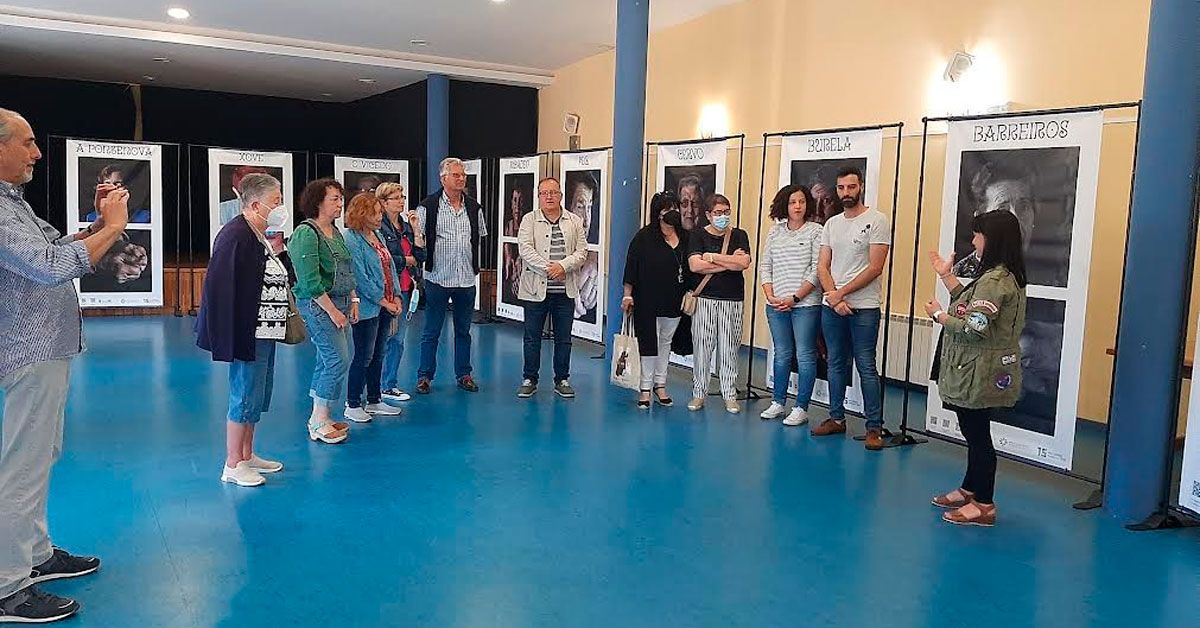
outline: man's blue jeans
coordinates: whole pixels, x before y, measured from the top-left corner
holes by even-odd
[[[547,316],[552,318],[554,338],[554,381],[557,383],[569,378],[572,329],[574,319],[575,301],[563,293],[548,293],[542,302],[524,301],[524,361],[523,378],[538,383],[541,359],[542,334]]]
[[[808,409],[817,374],[817,338],[822,312],[821,306],[795,307],[785,313],[768,306],[766,312],[774,349],[773,362],[773,401],[782,405],[786,403],[792,360],[796,359],[798,378],[797,407]]]
[[[418,377],[432,380],[436,370],[436,356],[441,333],[449,306],[453,303],[454,356],[455,376],[458,380],[471,374],[471,327],[474,310],[475,287],[447,288],[426,280],[424,296],[426,307]]]
[[[852,380],[850,367],[852,358],[860,376],[867,429],[883,428],[881,388],[881,383],[876,364],[876,349],[878,338],[881,312],[879,308],[854,310],[850,316],[841,316],[825,305],[822,310],[821,325],[827,348],[830,398],[829,418],[844,420],[845,414],[844,406],[846,389]]]

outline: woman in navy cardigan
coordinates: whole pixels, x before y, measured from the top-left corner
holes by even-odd
[[[400,409],[383,403],[381,395],[381,380],[385,349],[393,321],[403,313],[400,284],[392,256],[379,232],[383,217],[382,203],[372,193],[360,193],[351,200],[345,218],[348,229],[346,240],[351,258],[360,302],[359,321],[353,324],[354,355],[349,370],[346,418],[358,422],[370,422],[372,415],[395,416],[401,413]],[[366,406],[363,403],[364,386],[366,390]]]
[[[227,417],[227,449],[222,481],[244,486],[258,486],[266,482],[261,474],[281,471],[283,464],[260,457],[252,451],[255,428],[261,414],[270,408],[276,342],[284,337],[288,312],[288,274],[282,263],[273,255],[265,234],[269,224],[283,222],[270,220],[270,214],[284,212],[280,182],[270,175],[255,173],[242,178],[239,189],[243,212],[225,224],[215,239],[205,279],[197,323],[197,345],[212,354],[212,360],[229,363],[229,407]]]

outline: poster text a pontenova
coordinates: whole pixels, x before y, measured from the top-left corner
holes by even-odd
[[[1088,283],[1103,123],[1102,112],[1085,112],[987,120],[953,121],[948,128],[940,249],[943,254],[957,253],[956,273],[968,274],[963,258],[971,258],[971,217],[986,211],[1011,211],[1020,222],[1028,280],[1026,324],[1021,339],[1022,395],[1017,407],[997,413],[992,430],[998,450],[1039,463],[1063,469],[1072,467]],[[955,414],[942,407],[936,382],[930,382],[928,430],[961,439]],[[948,293],[938,284],[938,299],[946,305]],[[996,386],[1011,381],[997,376]],[[933,343],[941,331],[937,326]]]
[[[67,233],[74,233],[87,227],[96,217],[99,208],[91,207],[96,185],[105,173],[115,172],[123,174],[122,184],[138,195],[130,199],[131,220],[119,242],[107,252],[93,275],[75,281],[81,307],[161,307],[163,303],[163,237],[164,219],[162,146],[155,144],[103,142],[69,139],[66,143],[66,193]],[[119,247],[135,247],[138,251],[140,273],[135,279],[126,271],[117,279],[114,266],[117,262],[108,258],[120,254]]]
[[[781,141],[778,189],[790,184],[798,184],[808,187],[816,199],[821,199],[827,194],[832,194],[836,203],[836,175],[843,167],[852,166],[861,170],[865,176],[864,205],[878,209],[883,138],[883,129],[824,134],[804,134],[784,136]],[[860,380],[857,369],[852,369],[852,378],[845,395],[845,408],[851,412],[864,413],[864,405]],[[827,406],[830,402],[829,384],[826,380],[818,379],[814,385],[812,400]],[[773,370],[774,350],[773,342],[768,348],[766,383],[769,389],[775,386]],[[788,392],[794,396],[798,389],[798,376],[793,373],[788,382]],[[757,251],[760,260],[763,252]]]

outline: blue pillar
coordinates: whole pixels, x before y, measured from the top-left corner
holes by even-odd
[[[1165,465],[1176,424],[1175,400],[1179,384],[1177,358],[1186,337],[1182,327],[1188,319],[1188,280],[1192,272],[1190,252],[1200,114],[1200,0],[1152,0],[1137,169],[1124,278],[1124,294],[1113,392],[1104,508],[1108,514],[1126,523],[1144,520],[1157,508],[1163,485],[1168,481]]]
[[[643,164],[647,64],[650,0],[617,0],[617,14],[612,191],[610,228],[608,242],[608,267],[606,343],[619,330],[621,318],[620,305],[623,294],[624,259],[630,241],[640,226]]]
[[[440,188],[439,167],[441,161],[449,155],[449,77],[441,74],[430,74],[427,79],[427,193],[431,193]],[[413,194],[415,200],[409,201],[414,203],[419,201]]]

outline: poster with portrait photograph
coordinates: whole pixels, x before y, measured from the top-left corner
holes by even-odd
[[[541,155],[524,157],[499,159],[499,181],[497,231],[500,235],[500,244],[497,248],[497,265],[498,271],[496,315],[500,317],[516,321],[523,321],[523,309],[515,294],[521,270],[517,236],[522,218],[536,207],[536,188],[542,167]]]
[[[1184,440],[1180,486],[1178,501],[1180,506],[1200,516],[1200,385],[1195,384],[1193,379],[1189,394],[1189,402],[1185,436]],[[1193,360],[1200,359],[1200,343],[1197,344]]]
[[[238,194],[238,187],[243,177],[252,173],[261,173],[271,175],[281,182],[283,193],[283,207],[288,209],[288,218],[283,230],[285,237],[290,235],[294,225],[294,208],[290,192],[293,188],[292,153],[286,153],[232,150],[210,148],[208,152],[208,187],[210,230],[210,248],[221,228],[224,224],[241,213],[241,204]]]
[[[480,178],[482,170],[482,159],[463,160],[464,170],[467,176],[466,194],[483,205],[480,190]],[[480,297],[481,283],[477,276],[475,284],[475,311],[481,311],[482,306]],[[410,206],[416,202],[410,199]]]
[[[876,209],[879,192],[879,173],[881,168],[883,137],[883,129],[824,134],[801,134],[782,137],[778,188],[791,184],[808,186],[818,206],[821,223],[842,211],[841,204],[836,193],[836,175],[846,167],[855,167],[864,174],[864,205]],[[827,360],[822,341],[818,357],[818,378],[814,386],[812,401],[826,405],[830,403]],[[861,414],[865,411],[858,370],[852,366],[852,380],[846,391],[845,406],[848,411]],[[797,394],[797,378],[794,361],[788,388],[789,394]],[[767,368],[766,382],[769,389],[774,387],[773,369]],[[768,349],[768,365],[773,362],[774,349],[772,345]]]
[[[129,222],[120,240],[109,249],[94,267],[96,272],[76,281],[81,307],[161,307],[163,303],[163,254],[162,239],[164,215],[163,197],[162,148],[158,145],[67,140],[66,191],[67,231],[74,234],[99,220],[95,199],[97,185],[104,183],[115,185],[128,191]]]
[[[965,284],[977,275],[980,265],[970,246],[972,220],[976,215],[993,211],[1009,211],[1020,223],[1028,281],[1026,323],[1020,341],[1023,382],[1018,406],[1001,414],[992,425],[997,450],[1065,470],[1072,467],[1085,315],[1103,119],[1100,111],[953,122],[949,124],[940,250],[955,253],[955,273]],[[930,382],[928,429],[961,439],[955,415],[942,406],[936,382]],[[998,369],[994,385],[1003,386],[1009,379]],[[944,305],[950,297],[939,283],[938,298]],[[942,328],[935,326],[934,343]]]
[[[561,153],[559,178],[562,184],[564,208],[580,217],[587,232],[588,258],[578,277],[580,294],[576,302],[576,321],[573,326],[573,336],[597,342],[603,342],[605,306],[604,300],[607,269],[605,251],[609,210],[608,170],[609,150],[598,151]]]
[[[409,162],[405,160],[372,159],[338,156],[334,156],[334,176],[345,188],[345,200],[347,207],[355,194],[368,193],[374,194],[379,185],[386,182],[399,184],[403,186],[406,198],[405,211],[421,199],[412,200],[409,189]],[[341,217],[336,221],[339,226],[343,225]]]
[[[675,144],[659,144],[658,149],[655,191],[674,191],[680,199],[680,213],[686,230],[704,226],[707,221],[703,211],[703,200],[711,194],[726,192],[726,164],[729,147],[729,140],[699,141]],[[689,368],[693,368],[693,357],[673,354],[669,357],[671,363]],[[716,373],[714,363],[712,372]]]

